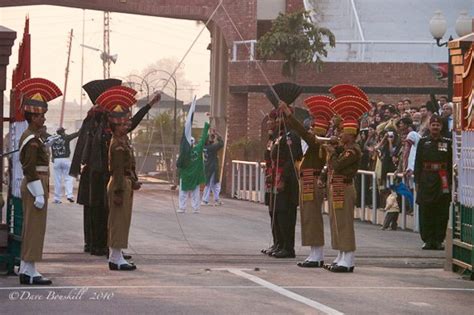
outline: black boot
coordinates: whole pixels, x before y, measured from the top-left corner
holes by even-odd
[[[44,277],[40,276],[34,277],[24,274],[19,274],[20,284],[29,285],[51,285],[52,283],[52,281]]]

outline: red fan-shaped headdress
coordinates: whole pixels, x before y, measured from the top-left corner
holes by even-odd
[[[131,88],[123,86],[117,86],[109,89],[104,92],[96,98],[96,103],[107,111],[109,112],[109,120],[113,123],[121,123],[126,121],[130,118],[131,114],[130,107],[134,105],[138,101],[134,98],[137,93],[138,92]]]
[[[342,118],[343,122],[343,128],[344,132],[356,134],[358,129],[360,117],[371,109],[371,105],[368,101],[356,96],[342,96],[333,101],[330,105],[337,113]]]
[[[353,85],[347,84],[339,84],[341,85],[336,85],[332,87],[329,91],[337,98],[345,96],[356,96],[368,101],[368,97],[364,91],[363,91],[358,87]]]
[[[329,97],[321,95],[317,95],[308,98],[304,100],[304,102],[314,119],[314,130],[317,135],[324,135],[326,134],[330,124],[330,121],[335,114],[334,110],[330,106],[333,99]]]
[[[22,99],[22,107],[25,112],[38,113],[45,113],[48,108],[48,102],[62,95],[61,90],[52,82],[46,79],[42,78],[30,78],[24,80],[20,82],[15,86],[15,90],[20,92]]]

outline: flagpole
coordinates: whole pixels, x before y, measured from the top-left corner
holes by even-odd
[[[226,127],[224,141],[224,145],[223,150],[221,167],[220,174],[219,182],[222,183],[223,174],[225,162],[227,148],[228,132],[228,125],[226,122]]]

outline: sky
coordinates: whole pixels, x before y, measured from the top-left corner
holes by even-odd
[[[81,92],[81,66],[83,23],[83,12],[85,12],[85,29],[84,44],[90,46],[103,49],[103,12],[43,5],[39,6],[31,6],[0,8],[0,24],[17,32],[17,36],[8,67],[6,96],[11,88],[11,73],[18,60],[18,49],[23,33],[25,18],[28,14],[30,21],[30,31],[32,39],[32,77],[44,77],[56,83],[60,89],[64,90],[68,35],[72,28],[74,33],[71,52],[71,59],[66,98],[68,102],[80,102]],[[119,55],[116,64],[111,64],[111,77],[124,77],[132,73],[143,73],[145,68],[163,58],[169,58],[180,61],[204,25],[193,21],[125,14],[111,12],[110,53]],[[183,90],[178,90],[178,98],[189,101],[195,93],[198,97],[209,93],[210,52],[207,48],[210,41],[210,32],[205,30],[183,62],[185,79],[191,85],[185,86],[178,84]],[[84,48],[84,84],[91,80],[103,78],[102,60],[100,58],[100,52]],[[172,95],[172,84],[163,91]],[[83,100],[85,105],[87,100],[87,95]]]

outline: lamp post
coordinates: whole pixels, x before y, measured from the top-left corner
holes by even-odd
[[[436,41],[437,47],[447,47],[449,41],[453,40],[453,38],[450,34],[448,41],[442,43],[441,41],[447,29],[447,24],[446,20],[443,15],[441,10],[437,10],[434,15],[431,19],[429,23],[430,32],[433,37]],[[460,14],[456,21],[455,28],[456,33],[460,37],[464,36],[472,32],[472,19],[468,15],[468,11],[462,10]],[[451,63],[451,59],[448,52],[448,100],[452,102],[453,90],[453,75]]]
[[[141,82],[140,85],[145,84],[147,91],[147,103],[149,100],[149,96],[150,88],[149,83],[147,80],[148,77],[153,74],[159,72],[167,74],[172,81],[173,81],[174,87],[174,105],[173,126],[174,124],[173,131],[173,144],[176,145],[177,143],[177,92],[178,88],[176,79],[174,75],[167,71],[159,69],[155,69],[150,71],[143,76],[132,74],[127,77],[134,77],[138,78]],[[167,82],[170,80],[166,79],[161,79],[159,80],[164,80]]]

